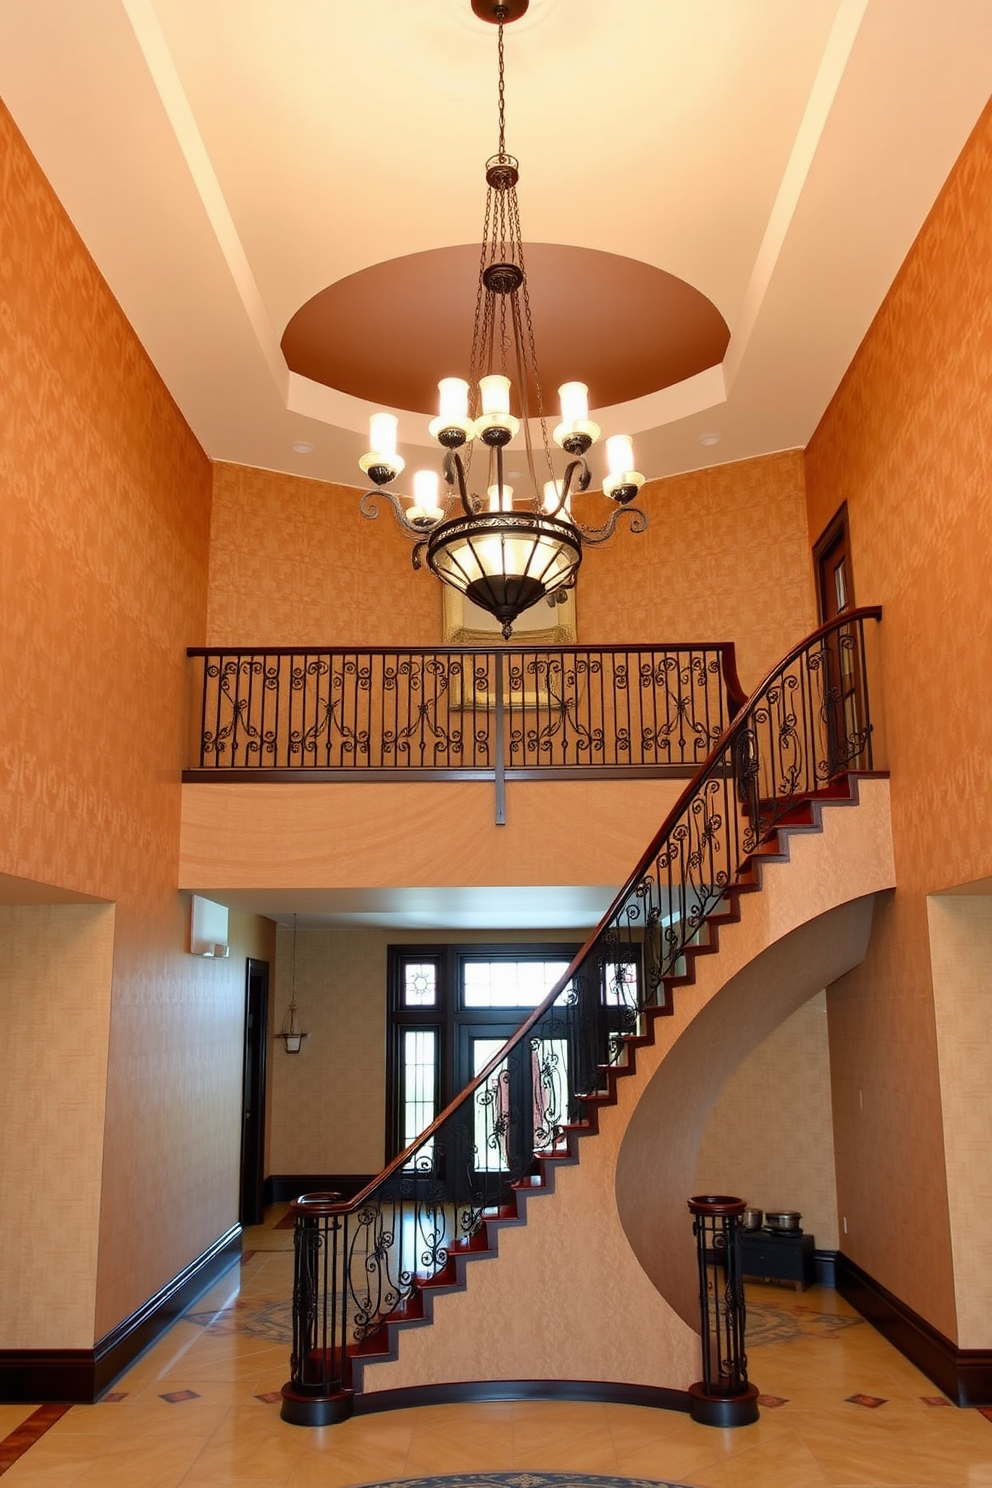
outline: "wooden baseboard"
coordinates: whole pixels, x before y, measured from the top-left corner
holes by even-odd
[[[834,1250],[818,1250],[814,1253],[815,1280],[817,1285],[836,1290],[836,1267],[838,1252]]]
[[[12,1403],[94,1403],[129,1366],[164,1333],[171,1324],[228,1269],[239,1261],[241,1252],[241,1224],[232,1227],[150,1299],[89,1349],[0,1349],[0,1400]]]
[[[842,1253],[836,1255],[836,1290],[860,1312],[871,1324],[939,1387],[944,1394],[961,1407],[992,1407],[992,1350],[961,1349]]]
[[[624,1383],[580,1380],[501,1380],[497,1381],[472,1381],[405,1387],[354,1395],[353,1414],[360,1415],[418,1406],[495,1401],[562,1400],[645,1406],[687,1413],[691,1406],[688,1392],[668,1388]]]
[[[355,1197],[377,1174],[273,1174],[265,1179],[263,1195],[265,1205],[292,1201],[302,1194],[317,1192],[337,1192],[346,1200]]]

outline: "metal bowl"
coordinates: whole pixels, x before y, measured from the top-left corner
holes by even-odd
[[[796,1232],[800,1230],[802,1217],[800,1211],[765,1211],[765,1226],[774,1231],[782,1233]]]
[[[763,1212],[760,1208],[749,1207],[744,1210],[742,1217],[742,1224],[744,1229],[749,1230],[757,1230],[761,1228],[764,1220]]]

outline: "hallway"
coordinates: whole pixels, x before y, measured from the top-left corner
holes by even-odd
[[[0,1405],[0,1471],[12,1488],[225,1488],[236,1483],[261,1488],[330,1488],[436,1473],[530,1469],[678,1480],[695,1488],[963,1488],[992,1488],[992,1418],[949,1406],[935,1387],[832,1292],[818,1287],[802,1294],[774,1286],[749,1286],[749,1375],[763,1392],[760,1422],[732,1432],[707,1429],[676,1413],[602,1404],[530,1402],[428,1407],[355,1418],[337,1427],[315,1430],[287,1426],[279,1417],[279,1391],[288,1374],[292,1231],[277,1227],[287,1206],[270,1208],[265,1225],[245,1231],[243,1264],[227,1273],[118,1383],[100,1405],[70,1408],[18,1456],[21,1431],[33,1414],[31,1407]]]

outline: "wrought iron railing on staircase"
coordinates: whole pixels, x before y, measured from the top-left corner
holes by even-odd
[[[736,914],[738,895],[755,886],[761,854],[777,851],[779,829],[809,822],[819,802],[844,797],[847,775],[878,767],[870,706],[867,629],[882,613],[875,607],[852,612],[819,628],[777,665],[722,735],[679,799],[599,926],[545,1000],[474,1080],[404,1153],[350,1203],[315,1194],[296,1202],[296,1269],[291,1379],[283,1391],[283,1418],[302,1424],[325,1424],[351,1413],[353,1360],[390,1351],[390,1325],[421,1317],[430,1287],[457,1283],[464,1259],[488,1247],[486,1222],[513,1215],[520,1190],[540,1188],[545,1163],[572,1154],[577,1134],[595,1129],[597,1103],[608,1098],[632,1048],[648,1038],[652,1017],[669,1009],[674,987],[691,977],[691,957],[710,946],[713,927]]]

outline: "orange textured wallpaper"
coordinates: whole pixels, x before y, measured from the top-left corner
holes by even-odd
[[[578,582],[577,603],[580,640],[601,643],[734,640],[740,677],[746,691],[816,624],[815,602],[807,539],[802,451],[792,451],[676,476],[647,484],[638,500],[651,521],[646,533],[634,536],[621,524],[614,539],[602,548],[586,550]],[[601,501],[595,515],[591,496],[589,521],[602,521]]]
[[[802,453],[796,451],[653,482],[642,495],[651,526],[644,535],[632,536],[621,525],[613,541],[599,550],[586,549],[577,589],[578,640],[587,644],[735,640],[742,682],[748,688],[815,624],[815,606],[807,541]],[[442,641],[441,589],[431,574],[411,570],[411,543],[400,534],[387,507],[375,521],[361,517],[356,490],[238,466],[215,466],[208,623],[208,645],[436,645]],[[590,525],[604,521],[604,500],[589,496],[584,511]]]
[[[967,144],[806,453],[810,540],[816,539],[842,501],[847,501],[857,599],[885,607],[881,634],[898,892],[878,919],[868,962],[832,992],[830,1010],[840,1212],[850,1220],[845,1249],[858,1263],[953,1339],[955,1316],[925,895],[992,874],[992,840],[987,813],[992,787],[992,433],[992,104]]]
[[[360,644],[430,646],[441,643],[441,586],[426,570],[415,574],[411,562],[412,545],[399,531],[385,502],[379,517],[367,520],[358,509],[359,493],[353,489],[252,468],[219,463],[214,466],[209,605],[206,638],[209,645],[248,645],[352,646]]]
[[[97,1070],[103,1050],[105,1118],[98,1137],[88,1130],[88,1174],[76,1174],[100,1214],[98,1256],[73,1313],[72,1336],[44,1337],[49,1346],[91,1343],[143,1302],[236,1220],[243,963],[204,963],[187,955],[188,899],[177,891],[186,645],[204,640],[212,470],[10,119],[0,106],[0,677],[0,873],[91,895],[115,904],[112,977],[106,1001],[95,996],[73,1015],[90,1021],[76,1032]],[[16,1129],[30,1126],[51,1104],[45,1065],[38,1063],[36,1079],[17,1083]],[[64,1180],[64,1153],[57,1143],[39,1143],[32,1183],[51,1192]],[[29,928],[41,910],[22,912],[25,977],[34,965]],[[89,1339],[78,1336],[82,1316],[88,1318]]]

